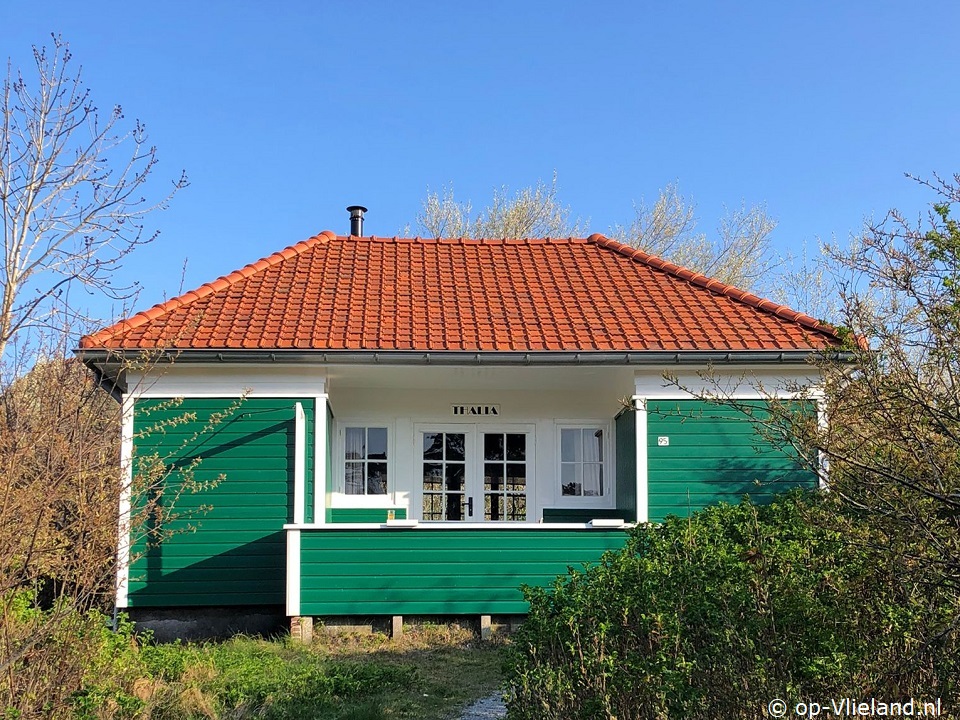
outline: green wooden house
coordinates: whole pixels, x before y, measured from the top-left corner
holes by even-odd
[[[735,398],[756,403],[819,381],[811,356],[839,345],[833,330],[802,314],[605,238],[490,240],[368,237],[356,226],[348,237],[326,231],[83,339],[79,353],[123,405],[122,461],[127,480],[121,505],[117,606],[142,614],[222,608],[282,613],[290,617],[523,614],[522,583],[540,584],[623,543],[627,527],[750,495],[761,499],[782,489],[819,481],[792,456],[765,444],[739,410],[698,400],[694,395],[709,367]],[[137,509],[153,508],[138,521]]]

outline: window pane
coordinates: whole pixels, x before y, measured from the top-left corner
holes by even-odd
[[[504,455],[504,438],[502,434],[488,434],[484,434],[484,459],[490,461],[499,460],[503,460]]]
[[[461,492],[464,488],[464,476],[465,466],[460,464],[448,464],[446,467],[446,490]]]
[[[581,460],[581,431],[578,429],[561,429],[561,462],[576,462]]]
[[[500,490],[503,486],[503,467],[502,463],[485,463],[484,468],[484,486],[485,490]]]
[[[585,463],[583,466],[583,496],[598,496],[602,495],[602,466],[598,463]]]
[[[442,491],[443,469],[442,464],[423,463],[423,472],[424,476],[423,481],[423,486],[425,491]]]
[[[562,495],[567,496],[577,496],[582,495],[581,464],[572,464],[563,463],[561,466],[561,475]]]
[[[443,433],[424,433],[423,440],[423,458],[426,460],[443,460]]]
[[[460,520],[464,519],[465,510],[464,505],[464,496],[461,494],[448,494],[445,496],[446,502],[446,515],[445,519],[450,520]]]
[[[523,491],[526,487],[526,465],[522,463],[507,463],[507,490],[512,491]]]
[[[438,494],[424,494],[423,501],[423,517],[427,520],[439,520],[443,519],[443,514],[442,495]]]
[[[387,463],[368,463],[367,494],[385,494],[387,491]]]
[[[515,461],[525,461],[525,452],[526,436],[523,434],[506,434],[507,459]]]
[[[511,495],[506,498],[507,508],[506,519],[514,521],[522,521],[526,519],[526,497],[521,495]]]
[[[484,501],[485,505],[484,516],[486,520],[502,520],[502,509],[501,511],[502,497],[498,494],[485,494]]]
[[[457,433],[446,433],[446,460],[461,461],[465,460],[465,434]]]
[[[365,428],[346,428],[345,433],[345,460],[356,460],[365,458],[364,448],[365,442]]]
[[[367,432],[367,459],[387,459],[387,428],[369,428]]]
[[[598,462],[602,460],[602,430],[594,428],[585,428],[583,431],[583,443],[584,453],[583,458],[584,462]]]
[[[364,494],[364,471],[365,463],[361,462],[345,462],[345,494]]]

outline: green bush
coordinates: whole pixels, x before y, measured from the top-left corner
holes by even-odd
[[[792,494],[763,507],[748,503],[713,507],[687,519],[671,518],[661,525],[636,528],[622,552],[607,553],[599,564],[558,579],[550,589],[525,588],[531,614],[518,635],[507,673],[515,692],[509,706],[511,719],[588,718],[757,718],[770,700],[871,696],[890,699],[956,696],[959,671],[957,633],[950,625],[958,610],[956,590],[903,582],[911,576],[908,556],[886,554],[866,522],[838,506],[834,497]]]

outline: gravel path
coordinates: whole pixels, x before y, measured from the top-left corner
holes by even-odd
[[[479,699],[467,707],[460,716],[458,720],[500,720],[506,716],[506,707],[502,696],[502,692],[498,691],[486,697]]]

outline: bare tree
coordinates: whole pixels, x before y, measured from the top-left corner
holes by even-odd
[[[442,193],[432,192],[428,188],[426,197],[423,201],[421,210],[417,215],[416,222],[418,230],[425,235],[431,237],[465,237],[471,235],[473,231],[470,219],[472,207],[469,201],[459,202],[455,199],[453,185],[444,188]]]
[[[16,333],[48,324],[52,310],[51,303],[77,283],[117,299],[130,297],[132,288],[115,285],[116,271],[131,250],[154,239],[155,234],[145,234],[143,220],[148,212],[164,206],[171,196],[188,183],[183,173],[157,201],[146,200],[148,182],[157,162],[156,148],[148,144],[144,127],[138,120],[128,125],[120,105],[101,115],[82,79],[81,68],[72,71],[69,47],[55,34],[52,49],[34,47],[32,72],[26,75],[9,64],[0,105],[0,206],[3,229],[2,261],[0,272],[0,358]]]
[[[566,237],[580,233],[580,220],[570,220],[571,210],[557,198],[557,177],[555,172],[550,184],[539,180],[535,186],[523,188],[512,196],[506,186],[495,189],[491,203],[480,212],[475,219],[471,219],[472,206],[470,202],[459,202],[455,199],[452,186],[445,188],[442,194],[429,191],[417,216],[418,230],[428,236],[440,237],[520,238],[539,237]]]
[[[780,259],[781,263],[772,277],[772,282],[768,282],[770,299],[811,316],[831,323],[839,321],[843,313],[839,282],[837,275],[838,264],[830,258],[830,253],[835,253],[836,249],[818,242],[815,250],[811,251],[807,243],[803,243],[800,252]]]
[[[777,225],[762,205],[750,207],[743,205],[721,217],[715,240],[708,239],[707,234],[697,231],[696,204],[681,195],[676,184],[672,183],[661,190],[654,205],[648,206],[642,201],[635,206],[635,218],[629,226],[616,225],[611,232],[614,237],[626,243],[732,285],[758,292],[766,291],[770,273],[779,262],[771,249],[772,233]]]

